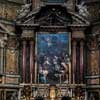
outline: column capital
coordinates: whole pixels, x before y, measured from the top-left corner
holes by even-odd
[[[72,45],[75,46],[77,45],[77,41],[73,39],[72,41]]]
[[[22,41],[23,45],[26,45],[27,44],[26,40],[24,40]]]
[[[72,33],[72,38],[79,39],[84,39],[85,38],[85,34],[84,30],[73,30]]]
[[[72,26],[71,28],[72,32],[77,31],[83,31],[83,33],[86,29],[86,27],[84,27]]]
[[[0,39],[0,47],[4,48],[5,47],[7,43],[4,39]]]
[[[31,40],[29,43],[31,44],[29,45],[33,45],[34,43],[35,42]]]
[[[80,43],[81,46],[85,45],[84,44],[84,40],[81,40]]]
[[[30,29],[23,29],[22,34],[22,38],[30,38],[34,37],[34,30]]]

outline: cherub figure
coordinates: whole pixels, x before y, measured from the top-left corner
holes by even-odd
[[[87,6],[83,4],[85,3],[83,2],[80,4],[75,6],[79,7],[78,8],[80,16],[81,15],[85,17],[88,17],[90,15],[87,9]]]
[[[21,19],[23,17],[27,15],[30,10],[31,3],[29,4],[22,5],[21,10],[16,11],[18,12],[18,14],[17,19]]]

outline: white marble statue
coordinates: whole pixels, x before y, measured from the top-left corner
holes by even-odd
[[[27,15],[30,10],[31,3],[29,4],[22,5],[21,9],[16,12],[18,13],[17,18],[19,19]]]
[[[88,17],[90,15],[87,9],[87,6],[83,4],[85,3],[83,2],[80,4],[75,6],[79,7],[78,8],[80,16],[81,15],[85,17]]]
[[[6,44],[6,39],[4,38],[0,38],[0,47],[4,47]]]

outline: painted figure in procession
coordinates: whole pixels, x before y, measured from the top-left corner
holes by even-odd
[[[38,47],[37,51],[38,59],[37,63],[38,65],[39,83],[49,83],[51,84],[56,83],[60,83],[60,81],[63,82],[63,83],[68,81],[68,69],[69,65],[68,67],[69,59],[69,34],[67,33],[56,34],[52,34],[46,33],[48,34],[39,33],[37,37],[37,49]]]

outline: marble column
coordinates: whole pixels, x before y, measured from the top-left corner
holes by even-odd
[[[32,0],[32,8],[34,9],[36,6],[36,0]]]
[[[18,94],[18,100],[21,100],[21,89],[19,89]]]
[[[4,73],[3,72],[3,62],[4,54],[3,56],[4,52],[4,51],[2,47],[0,49],[0,57],[1,55],[0,60],[0,74]]]
[[[73,78],[73,84],[75,84],[75,78],[76,66],[76,43],[77,45],[76,41],[72,41],[72,66]]]
[[[27,1],[29,0],[24,0],[24,4],[27,4]]]
[[[23,67],[22,65],[23,69],[23,83],[25,83],[25,78],[26,80],[25,76],[26,77],[25,73],[26,71],[26,43],[28,42],[24,41],[23,41],[22,45],[23,43],[23,56],[22,54],[23,58],[23,63],[22,61]]]
[[[38,8],[40,5],[41,4],[43,3],[39,0],[32,0],[32,8],[35,9],[33,8]]]
[[[84,100],[88,100],[88,93],[86,89],[85,91],[85,96]]]
[[[4,91],[3,100],[6,100],[6,93],[7,93],[5,89]]]
[[[84,43],[82,39],[80,42],[80,82],[83,83],[83,72],[84,63],[83,60],[84,62],[83,58],[84,54],[83,48],[84,50]]]
[[[0,39],[0,74],[3,74],[3,69],[4,65],[3,61],[4,63],[4,50],[5,44],[4,46],[5,43],[3,39]]]
[[[34,82],[33,81],[34,73],[34,67],[33,69],[34,65],[34,42],[32,41],[30,41],[30,83]]]

